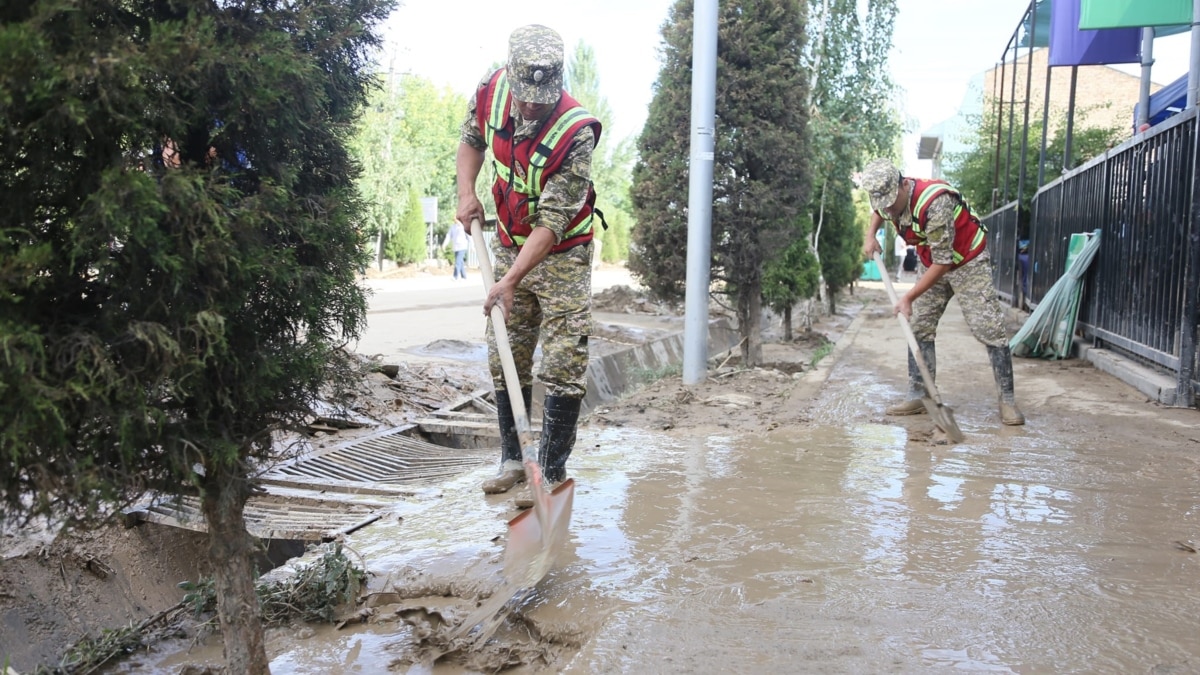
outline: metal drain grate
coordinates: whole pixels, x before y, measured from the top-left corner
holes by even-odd
[[[349,533],[381,518],[379,511],[387,505],[328,501],[298,497],[263,496],[250,498],[245,506],[244,515],[247,530],[252,536],[263,539],[283,539],[309,541],[330,541],[340,535]],[[163,501],[155,501],[134,507],[125,512],[127,525],[134,525],[141,522],[150,522],[207,533],[206,523],[202,514],[199,499],[190,495]]]
[[[394,429],[276,467],[259,478],[263,483],[357,493],[392,494],[412,494],[416,486],[454,477],[494,460],[495,450],[472,450],[449,448],[422,441],[403,434],[406,428]]]

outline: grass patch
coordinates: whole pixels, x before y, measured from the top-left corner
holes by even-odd
[[[632,375],[635,380],[643,384],[649,384],[668,377],[680,376],[682,372],[682,364],[669,364],[658,368],[638,368],[632,371]]]
[[[815,368],[819,362],[833,351],[834,345],[832,342],[825,342],[816,349],[811,358],[810,365]]]

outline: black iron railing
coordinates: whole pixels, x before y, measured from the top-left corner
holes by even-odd
[[[1032,201],[1030,234],[1031,278],[1030,304],[1037,304],[1066,270],[1066,256],[1070,234],[1101,229],[1101,246],[1086,280],[1077,326],[1094,342],[1176,374],[1178,405],[1192,406],[1199,383],[1193,379],[1199,368],[1196,345],[1198,295],[1200,291],[1200,227],[1197,216],[1197,115],[1195,107],[1113,149],[1040,189]],[[997,236],[992,257],[999,262],[1015,256],[1009,253],[1010,242]],[[1011,299],[1012,286],[998,263],[997,289],[1002,298]],[[998,217],[997,231],[1005,230],[1000,210],[987,218]]]
[[[1019,203],[1014,201],[1007,204],[981,218],[981,221],[988,231],[988,249],[992,264],[993,282],[1001,299],[1014,306],[1019,306],[1019,298],[1020,286],[1018,258],[1019,222]]]

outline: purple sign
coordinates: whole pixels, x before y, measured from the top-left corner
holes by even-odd
[[[1081,0],[1054,0],[1051,5],[1049,66],[1099,65],[1118,63],[1136,63],[1140,61],[1140,28],[1125,28],[1094,30],[1079,30]]]

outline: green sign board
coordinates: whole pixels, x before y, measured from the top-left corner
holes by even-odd
[[[1080,0],[1080,20],[1079,29],[1084,30],[1119,28],[1164,26],[1180,24],[1190,24],[1192,20],[1192,0]]]

